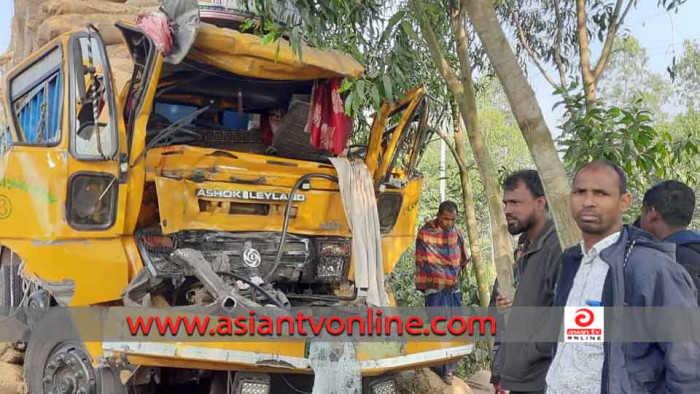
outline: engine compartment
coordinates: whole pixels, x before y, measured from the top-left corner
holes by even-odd
[[[324,304],[331,304],[347,299],[347,296],[336,296],[336,290],[347,281],[351,262],[351,239],[341,237],[311,237],[287,234],[282,241],[282,234],[275,232],[234,232],[199,230],[182,231],[174,234],[162,234],[159,227],[150,227],[138,231],[135,236],[137,244],[146,268],[132,283],[124,295],[128,300],[142,305],[147,292],[149,301],[156,297],[172,306],[204,306],[224,303],[227,296],[237,295],[256,305],[274,305],[284,308],[316,302]],[[150,290],[141,283],[146,275]]]

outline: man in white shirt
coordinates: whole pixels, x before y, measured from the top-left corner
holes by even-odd
[[[630,207],[631,197],[627,190],[625,173],[617,166],[608,162],[593,162],[581,168],[574,178],[570,200],[572,213],[584,237],[581,245],[570,248],[563,253],[561,272],[555,292],[555,306],[602,306],[606,307],[641,306],[697,308],[692,280],[682,267],[674,262],[674,247],[654,241],[650,234],[622,224],[622,213]],[[612,342],[592,343],[559,343],[546,378],[548,394],[621,393],[655,393],[659,392],[700,393],[700,349],[696,344],[672,343],[629,343],[625,344]],[[630,359],[629,354],[637,355]]]

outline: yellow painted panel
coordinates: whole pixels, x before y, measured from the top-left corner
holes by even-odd
[[[394,267],[401,257],[411,245],[415,243],[415,231],[418,209],[418,205],[422,183],[422,179],[417,178],[408,182],[403,192],[404,198],[398,219],[391,233],[382,238],[383,262],[383,268],[385,273],[391,273]]]
[[[306,342],[298,340],[287,342],[283,342],[276,340],[265,342],[239,341],[232,340],[227,342],[183,342],[181,346],[196,346],[210,348],[251,352],[287,356],[304,358],[305,354]]]
[[[66,279],[73,280],[75,287],[75,292],[70,301],[69,306],[84,306],[109,301],[120,300],[122,292],[128,283],[128,261],[120,238],[101,239],[62,240],[48,241],[34,241],[27,239],[3,239],[3,244],[13,250],[25,262],[25,273],[33,277],[46,281],[62,281]]]
[[[364,71],[364,67],[351,56],[334,50],[323,50],[305,45],[302,48],[302,57],[300,61],[287,40],[281,38],[278,43],[271,43],[267,45],[262,45],[262,38],[252,34],[243,33],[231,29],[221,28],[208,24],[201,24],[193,47],[188,55],[192,59],[237,74],[260,78],[284,80],[301,80],[320,79],[349,76],[358,78]]]
[[[172,233],[187,229],[203,229],[229,231],[279,231],[283,226],[285,207],[286,202],[257,201],[270,204],[270,215],[254,215],[228,214],[230,201],[248,203],[255,203],[249,200],[196,197],[199,189],[211,190],[244,191],[255,193],[289,193],[289,189],[270,186],[231,184],[216,182],[207,182],[197,183],[185,180],[182,181],[158,177],[156,181],[158,193],[161,222],[164,233]],[[307,201],[293,203],[292,207],[298,209],[297,216],[289,220],[289,233],[316,235],[351,236],[343,208],[340,194],[323,191],[308,190],[303,192]],[[200,212],[198,199],[221,202],[220,212]],[[333,223],[338,226],[337,230],[323,228],[323,223]]]
[[[14,146],[2,156],[0,167],[0,238],[24,238],[43,239],[71,233],[63,217],[67,174],[66,165],[66,154],[57,149],[34,147]]]

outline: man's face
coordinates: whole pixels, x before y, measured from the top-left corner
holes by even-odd
[[[456,220],[456,212],[451,212],[446,210],[438,214],[437,220],[440,227],[444,230],[449,230],[454,227]]]
[[[513,235],[519,234],[529,230],[531,227],[535,225],[539,217],[546,214],[545,205],[546,207],[546,201],[545,197],[534,198],[531,192],[527,187],[524,182],[520,181],[514,190],[505,190],[503,200],[506,219],[509,233]]]
[[[614,233],[615,228],[621,223],[622,213],[629,208],[631,200],[630,193],[620,194],[620,181],[616,171],[606,166],[592,166],[580,171],[574,180],[570,200],[572,214],[583,233],[599,235],[606,235]]]

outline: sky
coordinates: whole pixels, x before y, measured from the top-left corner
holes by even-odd
[[[689,39],[700,41],[700,27],[696,24],[700,15],[700,0],[689,0],[679,8],[679,12],[667,12],[661,8],[657,7],[657,0],[640,0],[636,9],[631,10],[624,25],[625,29],[635,36],[646,49],[649,56],[649,66],[652,71],[666,75],[666,68],[671,62],[675,51],[680,54],[684,40]],[[536,68],[533,66],[529,68],[528,78],[536,94],[546,120],[554,136],[558,135],[557,125],[561,111],[551,111],[558,98],[551,95],[553,88],[549,85]],[[0,0],[0,53],[4,53],[9,45],[13,7],[13,0]],[[593,46],[593,59],[597,60],[600,47]],[[557,75],[554,70],[550,70],[552,75]]]
[[[680,57],[682,50],[682,44],[685,39],[700,41],[700,26],[696,25],[700,11],[700,0],[689,0],[679,8],[678,14],[674,11],[668,12],[657,6],[657,0],[640,0],[636,9],[631,10],[623,26],[629,33],[637,38],[642,46],[646,48],[649,59],[649,67],[652,72],[659,73],[668,78],[666,69],[672,62],[674,51]],[[544,78],[537,68],[532,65],[528,67],[529,73],[528,78],[536,94],[546,120],[553,135],[559,135],[556,127],[562,110],[552,111],[552,108],[559,99],[551,94],[554,89]],[[592,61],[597,61],[600,53],[600,44],[597,39],[592,44]],[[556,80],[558,75],[553,68],[548,71]]]

